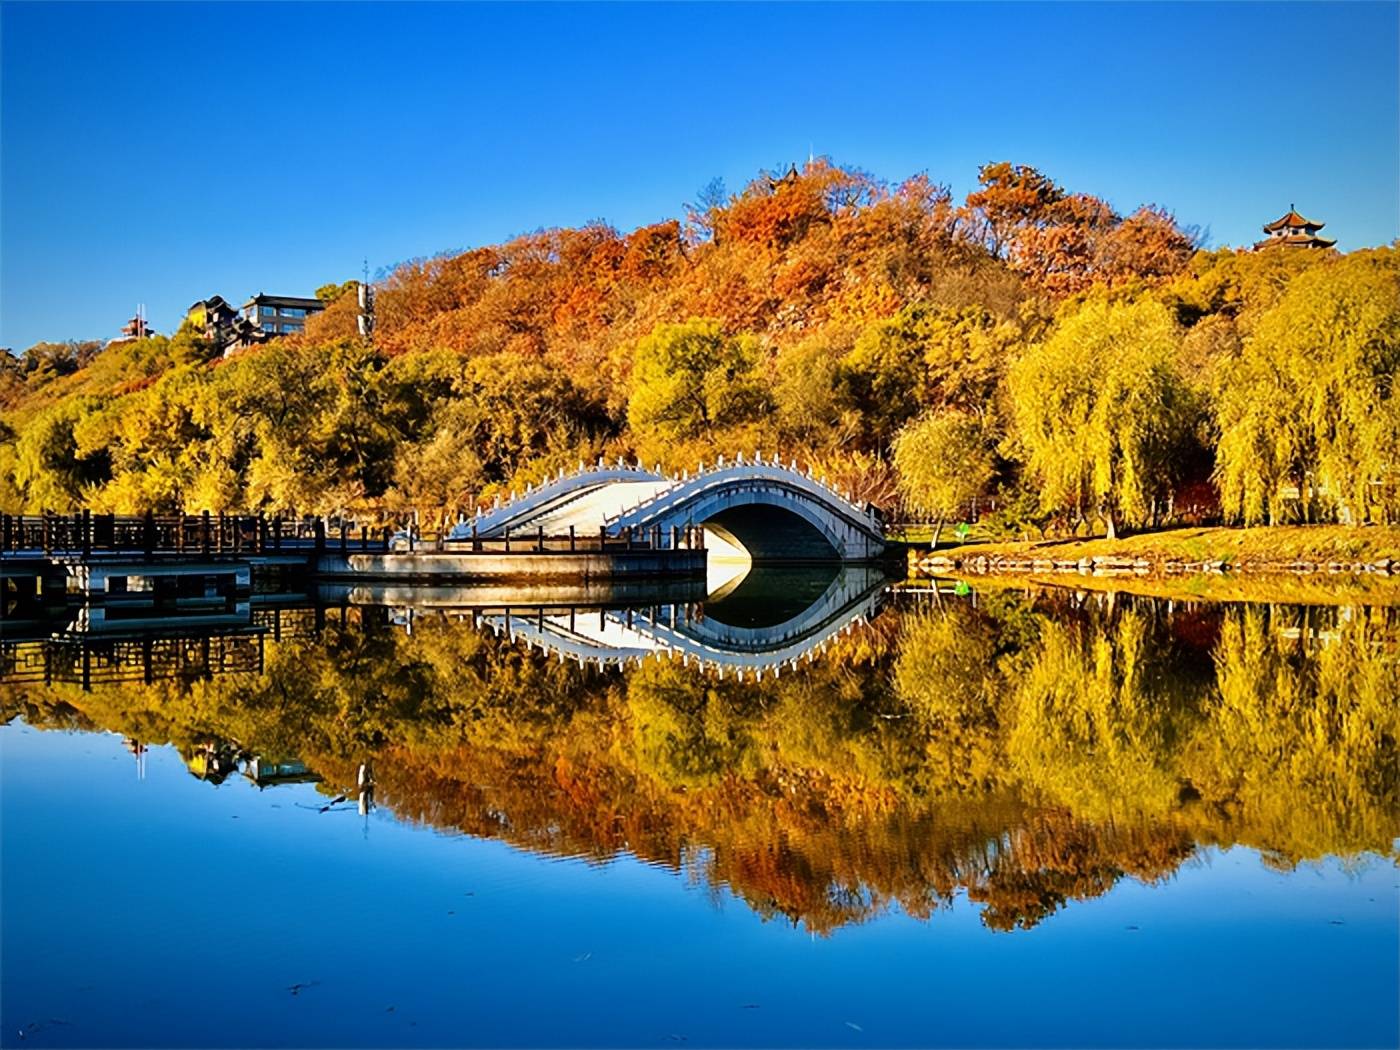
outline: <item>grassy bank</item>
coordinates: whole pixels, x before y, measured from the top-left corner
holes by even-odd
[[[977,559],[1000,560],[1049,559],[1057,562],[1099,558],[1128,559],[1151,562],[1156,569],[1171,563],[1223,563],[1226,570],[1239,572],[1280,570],[1290,566],[1313,565],[1325,572],[1329,565],[1373,564],[1386,560],[1400,563],[1400,526],[1341,526],[1319,525],[1245,528],[1183,528],[1131,535],[1117,539],[1065,539],[1019,542],[970,543],[938,549],[936,554],[955,563]]]
[[[1400,606],[1400,576],[1367,574],[1316,574],[1260,573],[1244,575],[1208,573],[1140,576],[1132,575],[1097,576],[1077,573],[966,573],[966,579],[976,590],[1044,588],[1123,593],[1170,600],[1194,602],[1232,602],[1331,605]],[[927,579],[917,572],[908,579],[908,585],[915,587],[927,585]],[[965,575],[954,570],[939,575],[958,577]]]

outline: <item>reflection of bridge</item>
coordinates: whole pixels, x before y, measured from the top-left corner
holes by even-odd
[[[859,506],[807,472],[759,457],[751,461],[740,460],[676,477],[638,468],[601,466],[560,476],[457,527],[454,539],[576,535],[666,536],[699,525],[728,544],[742,549],[755,562],[786,561],[871,561],[881,556],[885,547],[883,523],[874,506]]]
[[[820,653],[832,639],[873,617],[881,606],[886,589],[885,577],[877,569],[850,567],[815,580],[825,588],[812,587],[813,577],[774,570],[755,572],[729,594],[699,605],[673,604],[636,609],[595,610],[582,613],[577,609],[487,610],[477,620],[498,634],[529,644],[581,665],[626,666],[656,654],[672,655],[720,673],[778,673]]]
[[[412,631],[415,618],[425,615],[459,619],[584,665],[625,666],[654,654],[673,654],[719,672],[765,673],[814,657],[837,635],[874,616],[882,604],[888,584],[877,567],[831,565],[824,567],[760,567],[706,598],[703,587],[693,581],[622,588],[473,586],[467,587],[320,587],[315,600],[301,594],[257,596],[235,624],[201,615],[168,615],[160,621],[96,621],[61,609],[53,619],[8,623],[0,641],[0,684],[72,682],[88,689],[96,685],[175,678],[192,680],[263,671],[265,640],[314,639],[332,621],[344,628],[353,610],[358,624],[384,630],[397,623]]]

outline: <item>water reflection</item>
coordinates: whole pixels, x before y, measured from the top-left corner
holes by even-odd
[[[0,713],[36,726],[118,731],[134,745],[172,744],[193,774],[214,783],[239,773],[263,787],[314,781],[331,806],[384,806],[402,820],[545,853],[603,859],[626,853],[736,894],[756,912],[824,933],[897,909],[925,919],[966,893],[992,930],[1030,929],[1073,902],[1103,895],[1121,880],[1164,881],[1206,846],[1250,845],[1280,869],[1326,855],[1395,857],[1400,824],[1400,615],[1392,608],[1208,605],[1070,592],[904,593],[868,573],[797,575],[754,572],[713,600],[651,593],[629,603],[537,601],[501,594],[338,592],[311,606],[256,599],[245,634],[79,638],[71,632],[5,641]]]

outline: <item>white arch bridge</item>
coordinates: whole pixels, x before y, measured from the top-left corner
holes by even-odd
[[[817,658],[834,641],[874,618],[884,603],[889,586],[879,567],[853,566],[836,568],[831,576],[810,575],[821,570],[772,568],[738,582],[726,595],[711,595],[706,602],[582,610],[571,608],[504,608],[479,610],[472,620],[497,634],[582,666],[626,667],[660,654],[721,674],[772,676]]]
[[[854,502],[811,474],[760,455],[673,476],[635,466],[601,464],[562,474],[458,525],[448,537],[453,540],[546,536],[664,536],[703,526],[711,546],[736,548],[754,562],[865,562],[877,560],[885,551],[884,518],[873,505]]]

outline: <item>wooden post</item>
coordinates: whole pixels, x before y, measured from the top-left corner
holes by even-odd
[[[0,551],[9,552],[11,545],[11,520],[9,514],[0,515]]]
[[[91,513],[89,509],[84,509],[82,513],[82,551],[85,558],[90,557],[92,550],[92,542]]]
[[[208,554],[210,550],[211,537],[210,530],[210,518],[208,510],[202,513],[202,532],[201,549],[204,554]]]
[[[471,548],[473,552],[479,552],[481,548],[477,525],[473,522],[470,535],[471,541]]]
[[[544,533],[543,526],[539,525],[537,528],[537,551],[541,553],[544,549]]]
[[[343,516],[340,521],[340,550],[342,554],[347,554],[347,527]]]
[[[600,525],[599,530],[599,548],[601,552],[606,549],[606,527]]]
[[[571,524],[569,527],[569,548],[571,552],[576,551],[576,531],[575,526]]]
[[[156,546],[155,524],[153,511],[148,509],[145,513],[143,521],[143,529],[142,544],[145,555],[149,556],[153,554]]]
[[[624,527],[625,549],[630,552],[633,548],[632,527],[629,525]]]
[[[504,549],[505,553],[510,553],[510,529],[508,525],[504,530],[503,534],[504,542]]]
[[[43,550],[46,556],[52,554],[52,529],[50,516],[48,512],[45,512],[42,520],[42,542]]]
[[[317,554],[324,553],[325,545],[325,527],[324,520],[318,516],[313,520],[313,527],[314,549]]]

